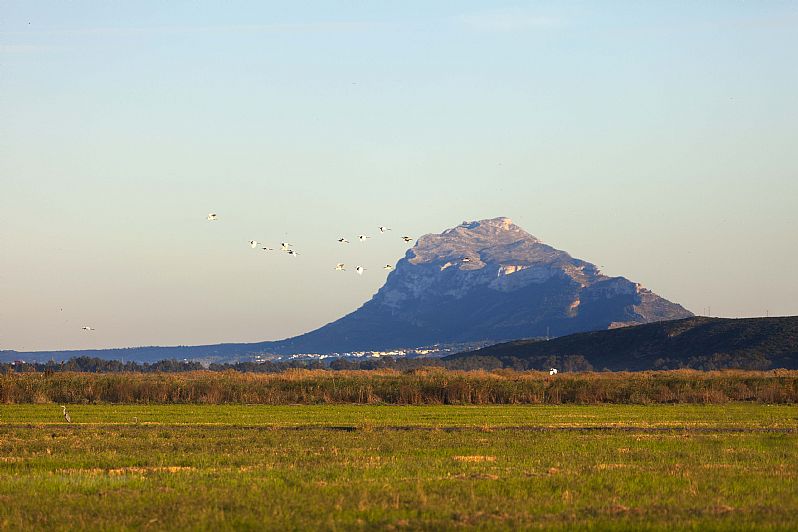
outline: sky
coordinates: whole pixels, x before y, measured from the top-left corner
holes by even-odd
[[[436,233],[465,221],[506,216],[549,244],[598,265],[609,275],[622,275],[699,314],[732,317],[798,314],[798,7],[795,2],[497,2],[493,1],[313,2],[49,2],[0,0],[0,349],[45,350],[277,340],[311,330],[358,308],[385,282],[384,264],[397,262],[409,248],[398,236]],[[251,250],[251,238],[273,246],[288,240],[301,256]],[[332,271],[337,261],[368,268],[363,276]],[[368,244],[337,245],[337,237],[372,234]],[[219,221],[208,223],[207,213],[218,212]],[[394,230],[378,236],[379,224]]]

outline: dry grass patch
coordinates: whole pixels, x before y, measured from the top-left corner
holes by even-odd
[[[468,456],[454,456],[453,459],[459,462],[477,463],[484,462],[496,462],[496,456],[474,455],[470,455]]]
[[[79,468],[57,469],[54,472],[58,474],[67,475],[80,475],[97,476],[101,475],[116,476],[132,474],[136,474],[140,475],[154,473],[167,473],[174,474],[193,471],[197,468],[190,466],[130,466],[132,467],[108,468]]]

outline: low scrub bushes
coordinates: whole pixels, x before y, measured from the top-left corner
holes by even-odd
[[[183,373],[13,373],[0,376],[0,403],[137,403],[141,404],[176,403],[213,404],[234,403],[257,404],[332,404],[337,403],[414,405],[425,404],[597,404],[701,403],[714,404],[732,401],[749,401],[771,403],[798,403],[798,371],[721,371],[705,372],[686,370],[621,373],[561,373],[552,377],[542,372],[516,372],[511,370],[481,371],[458,371],[430,368],[403,372],[389,370],[357,371],[295,370],[274,374],[199,371]]]

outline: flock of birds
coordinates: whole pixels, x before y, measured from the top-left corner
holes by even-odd
[[[299,254],[291,243],[287,242],[281,242],[279,248],[270,247],[258,240],[250,240],[249,244],[252,249],[260,249],[267,252],[274,251],[278,251],[283,252],[292,257],[297,257]],[[218,213],[209,213],[206,218],[210,222],[219,221]],[[334,268],[335,271],[347,271],[346,263],[337,263]],[[366,242],[372,236],[361,234],[356,237],[359,242]],[[365,267],[358,265],[354,270],[358,275],[362,275],[366,271]],[[379,234],[384,234],[393,229],[384,226],[378,226]],[[344,237],[338,237],[337,242],[341,244],[349,244],[351,241]],[[415,239],[406,235],[400,238],[407,244]],[[382,267],[385,270],[392,270],[393,266],[389,263]]]
[[[268,246],[266,243],[256,240],[249,240],[249,246],[253,249],[260,249],[265,252],[278,251],[285,253],[289,256],[296,257],[301,255],[290,242],[281,242],[278,248]],[[207,222],[213,222],[219,221],[219,217],[217,213],[212,212],[207,214]],[[334,271],[348,271],[346,263],[337,263],[334,267]],[[359,265],[354,268],[355,273],[362,276],[367,269],[363,265]],[[359,241],[365,243],[372,236],[361,234],[355,238]],[[385,226],[378,226],[379,233],[384,234],[393,229]],[[343,245],[351,243],[346,237],[338,237],[337,242]],[[412,242],[415,238],[405,235],[400,238],[406,243]],[[90,332],[95,331],[95,328],[90,326],[84,326],[80,329],[85,332]],[[384,264],[383,270],[392,270],[394,267],[390,264]]]

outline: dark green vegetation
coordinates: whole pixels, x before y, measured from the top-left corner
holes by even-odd
[[[785,370],[762,372],[733,371],[701,372],[688,370],[626,373],[563,373],[553,376],[539,372],[517,372],[510,370],[464,372],[433,368],[403,372],[391,371],[355,371],[297,370],[269,374],[203,371],[183,373],[13,373],[0,376],[0,403],[53,403],[66,404],[119,403],[270,404],[442,404],[578,404],[725,403],[731,401],[751,401],[767,403],[798,403],[798,372]]]
[[[0,405],[0,529],[238,529],[242,528],[301,529],[403,528],[444,529],[471,527],[490,529],[598,527],[636,529],[708,528],[719,529],[798,527],[798,432],[798,407],[733,404],[724,406],[509,406],[463,407],[314,406],[78,405],[69,408],[74,424],[64,423],[57,405]]]
[[[469,352],[456,354],[445,358],[447,364],[459,359],[463,364],[471,359],[473,365],[514,367],[518,369],[542,369],[547,366],[561,367],[570,358],[581,365],[578,369],[586,369],[585,360],[590,368],[629,371],[688,368],[706,370],[734,368],[756,370],[775,368],[798,369],[798,317],[733,319],[694,317],[681,320],[659,322],[623,328],[570,335],[546,341],[528,340],[504,343]]]

